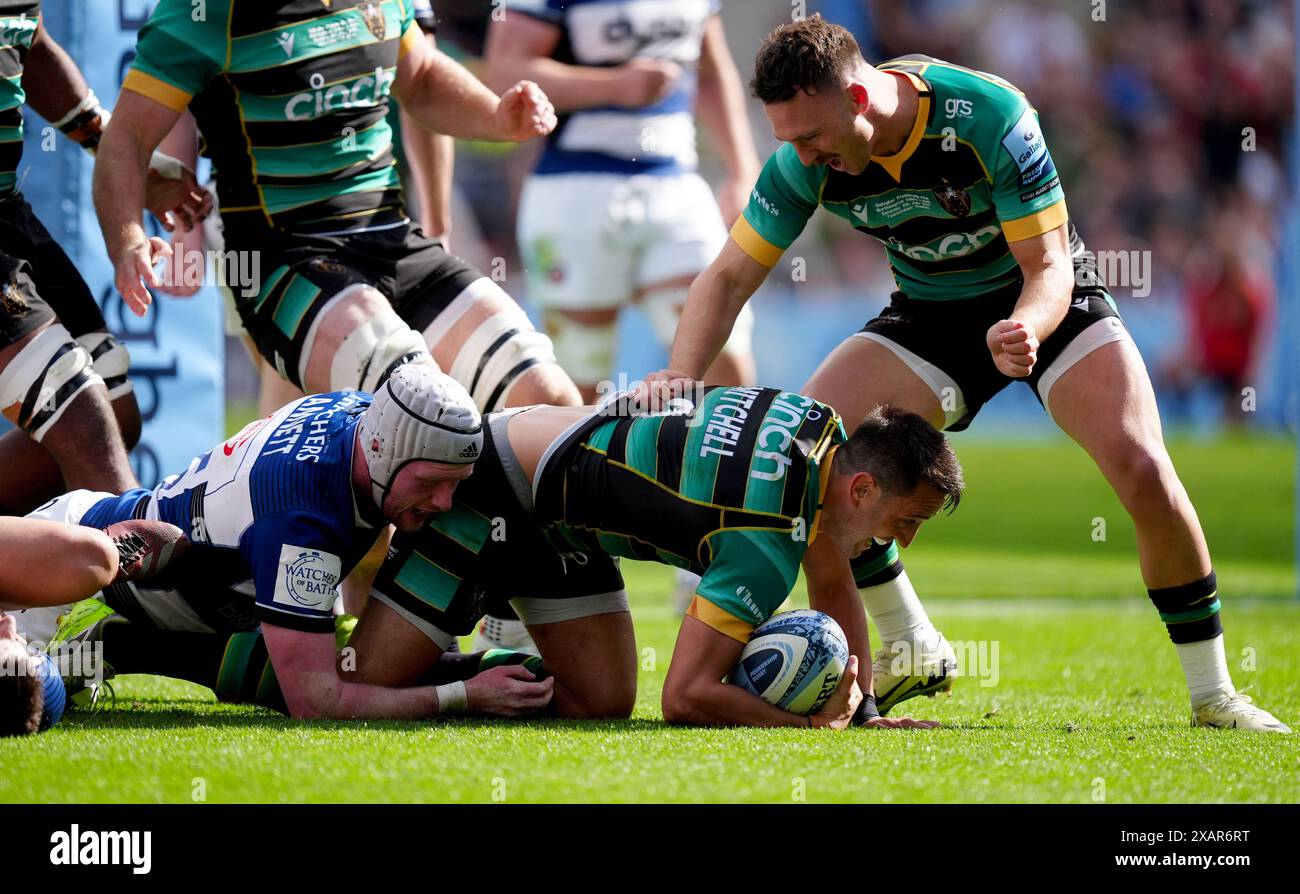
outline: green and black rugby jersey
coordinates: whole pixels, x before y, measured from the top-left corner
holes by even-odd
[[[25,93],[22,83],[24,64],[38,28],[40,2],[0,0],[0,197],[12,196],[17,190],[17,169],[21,159],[23,147],[23,126],[22,107],[25,101]]]
[[[217,168],[218,192],[228,239],[269,227],[292,233],[339,233],[392,225],[406,219],[399,176],[392,157],[392,132],[385,119],[399,59],[421,35],[409,0],[206,0],[202,16],[189,0],[160,0],[139,36],[136,55],[123,86],[179,112],[189,107],[203,136],[204,150]]]
[[[917,120],[903,148],[893,156],[874,156],[861,174],[853,175],[823,166],[803,166],[792,144],[783,144],[766,163],[745,210],[730,235],[747,254],[770,268],[794,241],[818,206],[884,243],[898,288],[911,298],[934,300],[971,299],[1007,287],[1020,280],[1020,269],[1008,245],[1052,230],[1068,221],[1062,188],[1035,111],[1020,91],[998,77],[925,56],[908,56],[882,63],[878,68],[910,79],[920,93]]]
[[[775,613],[794,587],[804,553],[816,530],[833,450],[846,436],[840,419],[831,407],[799,394],[759,387],[708,388],[702,401],[685,415],[623,416],[597,425],[547,464],[538,486],[536,514],[555,544],[688,568],[703,577],[687,614],[744,643],[752,629]]]

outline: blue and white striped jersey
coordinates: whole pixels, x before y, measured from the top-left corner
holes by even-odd
[[[356,427],[372,397],[365,392],[345,391],[305,397],[245,427],[238,434],[192,461],[182,474],[169,476],[151,492],[141,488],[97,503],[81,518],[81,524],[98,528],[128,518],[161,519],[187,532],[193,545],[176,569],[179,592],[190,603],[215,580],[194,580],[196,569],[212,569],[231,582],[251,579],[256,591],[254,615],[260,621],[303,630],[332,632],[332,609],[339,581],[347,575],[376,539],[377,530],[362,519],[354,498],[351,477]]]
[[[719,8],[718,0],[511,0],[509,12],[527,14],[563,29],[553,57],[562,63],[587,66],[617,66],[637,57],[660,59],[680,64],[684,70],[671,92],[653,105],[632,109],[617,107],[588,108],[562,115],[535,172],[539,174],[582,172],[633,174],[673,174],[694,171],[698,165],[694,111],[702,40],[707,23]]]

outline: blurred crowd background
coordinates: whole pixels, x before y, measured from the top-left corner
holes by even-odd
[[[723,0],[722,14],[731,50],[746,82],[761,37],[800,7],[850,28],[870,62],[915,52],[999,74],[1023,90],[1039,112],[1074,220],[1090,250],[1150,253],[1145,287],[1111,289],[1153,375],[1166,424],[1199,432],[1237,425],[1296,427],[1300,314],[1287,290],[1300,288],[1295,190],[1287,169],[1295,147],[1295,28],[1293,0],[1040,0],[1030,3],[992,3],[985,0]],[[882,249],[875,241],[820,213],[756,298],[755,346],[761,383],[796,389],[831,348],[877,312],[893,287]],[[513,235],[519,186],[541,146],[516,148],[458,142],[451,249],[486,270],[505,258],[506,288],[528,307],[528,298]],[[493,7],[492,0],[436,0],[439,46],[473,69]],[[1000,421],[1024,430],[1051,430],[1029,389],[1013,387],[990,404],[975,431],[997,436]],[[618,368],[634,379],[664,364],[667,354],[644,336],[645,320],[634,310],[623,319]],[[749,100],[761,160],[777,147],[758,102]],[[231,367],[227,386],[237,395],[254,388],[251,370]],[[700,146],[705,176],[716,181],[717,168],[707,144]],[[803,257],[806,279],[794,282],[790,260]]]

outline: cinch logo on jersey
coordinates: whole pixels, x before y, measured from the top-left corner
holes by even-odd
[[[318,412],[324,407],[330,404],[334,399],[324,396],[314,396],[303,399],[272,434],[262,450],[262,455],[289,454],[296,450],[295,461],[319,462],[328,441],[327,433],[330,417],[339,412],[344,412],[359,405],[361,401],[359,394],[353,393],[339,398],[332,409],[327,412]],[[309,417],[314,417],[307,428],[303,425]],[[302,436],[306,430],[307,436],[303,441]]]
[[[277,579],[274,601],[285,605],[306,607],[321,610],[328,609],[337,597],[336,588],[341,576],[341,559],[332,553],[286,544],[281,547],[280,558],[280,573]]]
[[[764,459],[774,462],[774,471],[761,471],[755,467],[751,472],[751,477],[761,480],[774,481],[781,479],[791,462],[788,452],[798,429],[805,419],[805,410],[813,405],[814,399],[801,395],[783,391],[769,408],[766,418],[771,421],[759,431],[754,454],[755,460]],[[820,411],[807,412],[807,419],[812,420],[820,418]],[[772,438],[775,437],[775,450],[765,449],[773,446]]]
[[[68,832],[58,831],[51,835],[50,861],[52,865],[131,865],[133,874],[139,875],[148,874],[151,870],[151,831],[81,831],[79,825],[73,824]]]
[[[1002,232],[1000,225],[988,225],[972,233],[954,233],[944,237],[934,249],[928,246],[907,245],[895,237],[890,237],[887,242],[891,249],[912,259],[922,261],[935,261],[959,257],[972,253],[996,240]]]
[[[340,109],[365,108],[379,106],[391,92],[392,85],[395,80],[395,71],[377,67],[372,76],[364,75],[354,80],[350,87],[346,84],[335,84],[326,88],[324,76],[314,72],[308,79],[313,91],[296,94],[285,103],[285,118],[292,121],[310,120]]]

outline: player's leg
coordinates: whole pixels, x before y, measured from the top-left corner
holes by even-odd
[[[1196,723],[1273,731],[1286,731],[1286,727],[1235,693],[1225,658],[1216,582],[1205,538],[1193,506],[1165,448],[1154,393],[1141,356],[1116,317],[1108,317],[1078,335],[1044,373],[1037,390],[1056,423],[1091,455],[1134,522],[1142,574],[1150,597],[1166,624],[1185,671]]]
[[[566,599],[518,599],[514,602],[540,652],[545,669],[556,679],[551,710],[559,717],[624,718],[630,716],[636,701],[636,657],[635,636],[625,591]]]
[[[0,438],[0,466],[6,470],[2,503],[6,512],[25,512],[50,495],[72,487],[121,492],[136,485],[104,379],[94,370],[89,353],[74,341],[67,329],[53,319],[0,349],[0,404],[6,418],[20,429]]]

